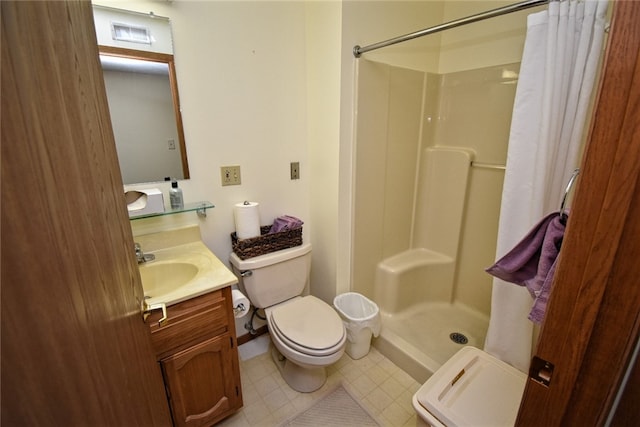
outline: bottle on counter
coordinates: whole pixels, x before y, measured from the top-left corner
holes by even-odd
[[[169,191],[170,205],[172,209],[184,209],[183,191],[178,187],[178,183],[175,179],[171,183],[171,187]]]

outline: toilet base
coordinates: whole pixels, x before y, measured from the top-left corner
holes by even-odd
[[[302,367],[288,360],[272,345],[271,348],[271,356],[286,383],[293,389],[299,392],[308,393],[317,390],[323,386],[326,381],[327,376],[325,367],[319,367],[315,368],[307,367]]]

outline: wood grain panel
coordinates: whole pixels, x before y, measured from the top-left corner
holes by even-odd
[[[171,409],[174,426],[205,426],[210,425],[230,415],[243,405],[233,313],[231,299],[231,286],[219,290],[178,303],[167,308],[167,319],[161,327],[156,323],[161,316],[156,311],[148,320],[157,357],[161,365]]]
[[[171,397],[174,414],[174,422],[177,426],[186,425],[207,425],[212,423],[211,419],[214,414],[225,413],[232,409],[230,397],[227,392],[225,379],[230,374],[225,371],[225,355],[230,353],[230,342],[227,336],[223,336],[205,341],[185,351],[176,354],[162,361],[165,378]],[[196,382],[188,380],[195,377],[209,379]],[[190,387],[185,387],[186,383]]]
[[[603,295],[600,309],[596,317],[591,335],[567,406],[572,409],[566,412],[562,421],[563,425],[575,425],[582,424],[584,419],[593,420],[595,425],[604,425],[614,399],[628,360],[635,347],[640,327],[640,268],[637,263],[640,258],[640,212],[640,188],[636,184],[630,183],[635,190],[632,204],[627,214],[626,223],[614,261],[606,282],[606,289]],[[640,407],[635,407],[635,420],[640,422]],[[589,374],[592,371],[599,372],[605,379]],[[628,319],[636,320],[628,326]],[[606,383],[616,387],[602,387]],[[640,117],[640,107],[636,111]],[[640,142],[640,134],[635,139]],[[636,152],[640,155],[640,147]]]
[[[229,324],[230,288],[226,288],[185,301],[167,308],[167,319],[162,326],[158,326],[158,321],[161,317],[160,311],[155,311],[147,320],[152,336],[152,340],[157,357],[161,359],[171,354],[185,349],[197,343],[226,333],[230,331]]]
[[[143,294],[136,262],[98,55],[90,1],[61,2],[1,2],[2,42],[2,160],[2,254],[2,336],[1,421],[3,425],[122,425],[169,425],[170,419],[160,373],[153,354],[149,333],[138,311]]]
[[[624,392],[621,394],[619,403],[615,409],[610,426],[613,427],[636,427],[640,418],[638,403],[640,400],[640,358],[637,358],[631,371]]]
[[[521,426],[603,425],[629,360],[630,350],[637,340],[640,304],[640,265],[637,261],[640,242],[638,238],[640,221],[638,181],[640,174],[640,28],[640,2],[616,2],[601,87],[578,187],[555,279],[546,319],[542,329],[536,355],[554,364],[555,368],[549,388],[530,380],[527,384],[517,423]]]

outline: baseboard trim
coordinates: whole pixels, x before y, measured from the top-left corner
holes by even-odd
[[[238,337],[237,340],[238,345],[241,345],[246,343],[252,340],[257,338],[262,335],[267,333],[268,331],[267,325],[264,325],[256,329],[256,334],[252,334],[248,333]]]

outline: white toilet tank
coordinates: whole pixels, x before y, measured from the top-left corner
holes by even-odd
[[[234,253],[230,254],[230,261],[234,272],[239,279],[241,290],[245,292],[253,305],[259,308],[266,308],[302,294],[309,282],[311,262],[311,245],[307,243],[302,245],[243,260]]]

